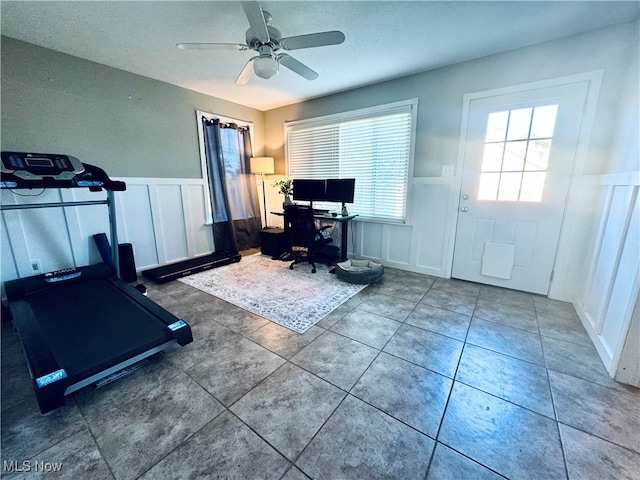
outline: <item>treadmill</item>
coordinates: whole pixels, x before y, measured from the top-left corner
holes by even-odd
[[[14,327],[22,344],[39,408],[43,414],[64,405],[64,397],[84,387],[113,376],[175,343],[184,346],[193,340],[190,326],[149,299],[136,289],[119,278],[118,244],[115,220],[114,192],[126,190],[126,183],[111,180],[103,170],[67,155],[1,152],[0,189],[47,188],[88,188],[95,193],[106,189],[107,199],[70,202],[2,205],[1,210],[62,207],[88,205],[107,205],[109,209],[113,266],[102,263],[74,268],[8,281],[4,285]]]

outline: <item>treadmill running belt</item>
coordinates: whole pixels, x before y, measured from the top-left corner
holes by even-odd
[[[59,364],[64,367],[70,377],[85,376],[100,371],[106,367],[172,339],[172,333],[163,322],[149,322],[149,313],[132,300],[122,295],[121,291],[109,280],[99,279],[46,290],[29,295],[25,298],[33,310],[42,332]]]

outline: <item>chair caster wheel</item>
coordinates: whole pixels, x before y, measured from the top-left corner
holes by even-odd
[[[316,268],[312,269],[311,273],[316,273],[316,269],[314,269]]]
[[[289,269],[293,270],[293,265],[291,265],[290,264]]]

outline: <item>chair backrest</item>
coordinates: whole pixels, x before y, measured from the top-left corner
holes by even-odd
[[[286,229],[290,246],[311,247],[316,239],[317,231],[313,214],[313,209],[307,206],[291,205],[285,206],[285,219]]]

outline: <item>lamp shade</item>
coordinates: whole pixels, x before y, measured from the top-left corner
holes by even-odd
[[[256,174],[274,174],[274,157],[250,157],[250,167],[251,173]]]
[[[253,65],[254,71],[257,76],[264,79],[269,79],[273,77],[278,74],[279,70],[279,64],[277,60],[271,55],[261,55],[254,61]]]

